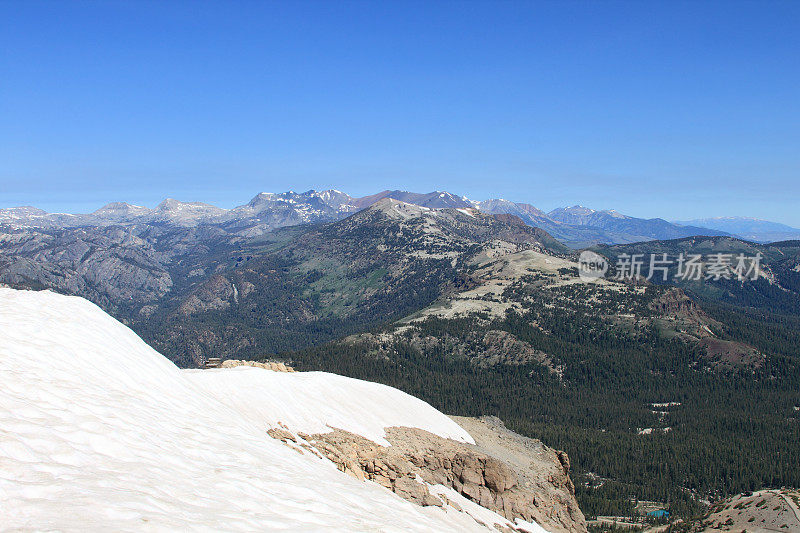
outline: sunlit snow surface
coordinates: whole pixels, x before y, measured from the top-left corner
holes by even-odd
[[[359,434],[379,444],[387,446],[384,428],[392,426],[418,427],[443,437],[465,442],[474,443],[470,435],[453,421],[421,400],[388,386],[322,372],[284,373],[249,367],[238,367],[231,369],[197,370],[184,371],[186,377],[219,401],[231,405],[247,420],[259,428],[277,427],[279,422],[295,432],[322,433],[338,428]]]
[[[470,437],[434,408],[395,389],[321,373],[280,374],[254,368],[202,372],[182,371],[141,341],[133,332],[84,299],[47,293],[0,289],[0,530],[128,531],[133,530],[221,530],[458,531],[481,530],[479,525],[463,513],[415,506],[372,483],[361,482],[336,470],[332,463],[296,451],[265,435],[266,428],[279,420],[296,430],[323,431],[328,423],[381,441],[381,427],[412,424],[445,436],[466,440]]]

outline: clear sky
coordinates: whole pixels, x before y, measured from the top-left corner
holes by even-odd
[[[116,199],[151,207],[167,196],[230,207],[247,201],[258,192],[336,188],[357,196],[385,189],[446,190],[478,199],[505,197],[545,209],[574,204],[616,209],[630,215],[676,219],[730,215],[756,216],[800,227],[800,2],[736,1],[437,2],[187,1],[0,1],[0,206],[35,205],[51,211],[87,212]]]

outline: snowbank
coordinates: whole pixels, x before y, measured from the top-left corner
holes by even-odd
[[[481,527],[463,513],[418,507],[373,484],[360,482],[337,471],[332,463],[296,451],[265,435],[266,426],[279,420],[299,430],[318,431],[328,424],[381,440],[386,425],[415,425],[444,436],[472,440],[457,426],[423,402],[387,387],[320,373],[280,374],[253,368],[184,373],[144,343],[133,332],[85,300],[47,292],[0,290],[0,515],[0,528],[30,530],[223,530],[470,531]]]
[[[184,371],[189,379],[217,400],[231,406],[247,420],[258,428],[277,427],[279,421],[294,432],[323,433],[337,428],[361,435],[379,444],[387,446],[384,428],[394,426],[417,427],[443,437],[474,444],[472,437],[451,419],[417,398],[388,386],[323,372],[281,373],[258,368],[242,366],[230,369],[195,370]]]

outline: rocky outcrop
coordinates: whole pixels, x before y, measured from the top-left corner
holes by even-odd
[[[678,337],[688,342],[695,343],[703,349],[704,355],[704,364],[711,370],[725,370],[737,367],[758,368],[764,366],[766,356],[750,345],[737,341],[718,339],[715,333],[724,329],[722,324],[708,316],[684,291],[678,288],[671,288],[648,304],[650,309],[657,312],[663,318],[670,320],[678,333]]]
[[[508,514],[508,509],[504,506],[503,516],[527,516],[552,532],[569,532],[586,531],[586,522],[575,498],[574,486],[570,478],[570,461],[567,453],[547,447],[540,441],[520,435],[506,428],[498,417],[483,417],[477,418],[452,416],[452,418],[472,436],[476,443],[474,447],[468,446],[500,462],[513,472],[517,480],[517,485],[502,493],[504,503],[511,503],[512,514]]]
[[[682,320],[699,328],[693,332],[696,337],[700,337],[713,336],[713,333],[702,326],[710,327],[714,329],[721,329],[721,324],[710,317],[681,289],[677,288],[671,288],[650,303],[648,307],[652,310],[663,316]]]
[[[294,436],[285,428],[269,429],[269,435],[286,443],[295,443],[334,462],[340,470],[362,480],[372,481],[419,505],[458,506],[441,494],[435,496],[428,488],[439,485],[452,489],[462,496],[513,521],[517,518],[537,523],[551,532],[586,532],[586,523],[574,497],[574,487],[569,477],[569,460],[566,454],[546,447],[541,442],[518,435],[505,428],[500,420],[492,417],[475,418],[451,417],[474,436],[475,446],[442,438],[420,429],[404,427],[386,428],[386,438],[392,446],[381,446],[361,436],[338,429],[328,433]]]
[[[294,368],[291,367],[282,362],[274,362],[270,361],[266,362],[261,362],[241,360],[225,360],[218,366],[221,368],[231,368],[239,366],[247,366],[261,368],[278,372],[295,372]]]
[[[757,532],[780,531],[793,532],[800,531],[800,490],[784,488],[780,490],[765,490],[742,494],[717,502],[709,508],[706,514],[686,525],[685,530],[691,533],[717,533],[737,531],[750,531]]]
[[[220,310],[228,308],[237,296],[237,290],[234,284],[228,279],[221,275],[214,275],[189,297],[184,302],[179,308],[179,312],[184,315],[190,315],[215,310]]]

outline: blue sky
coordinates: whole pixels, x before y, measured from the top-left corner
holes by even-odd
[[[151,206],[168,196],[232,207],[260,192],[336,188],[357,196],[395,188],[418,191],[447,190],[477,199],[504,197],[546,208],[576,204],[672,219],[730,215],[754,216],[800,226],[800,2],[606,2],[346,2],[0,1],[0,207],[31,204],[53,211],[89,211],[116,199]]]

